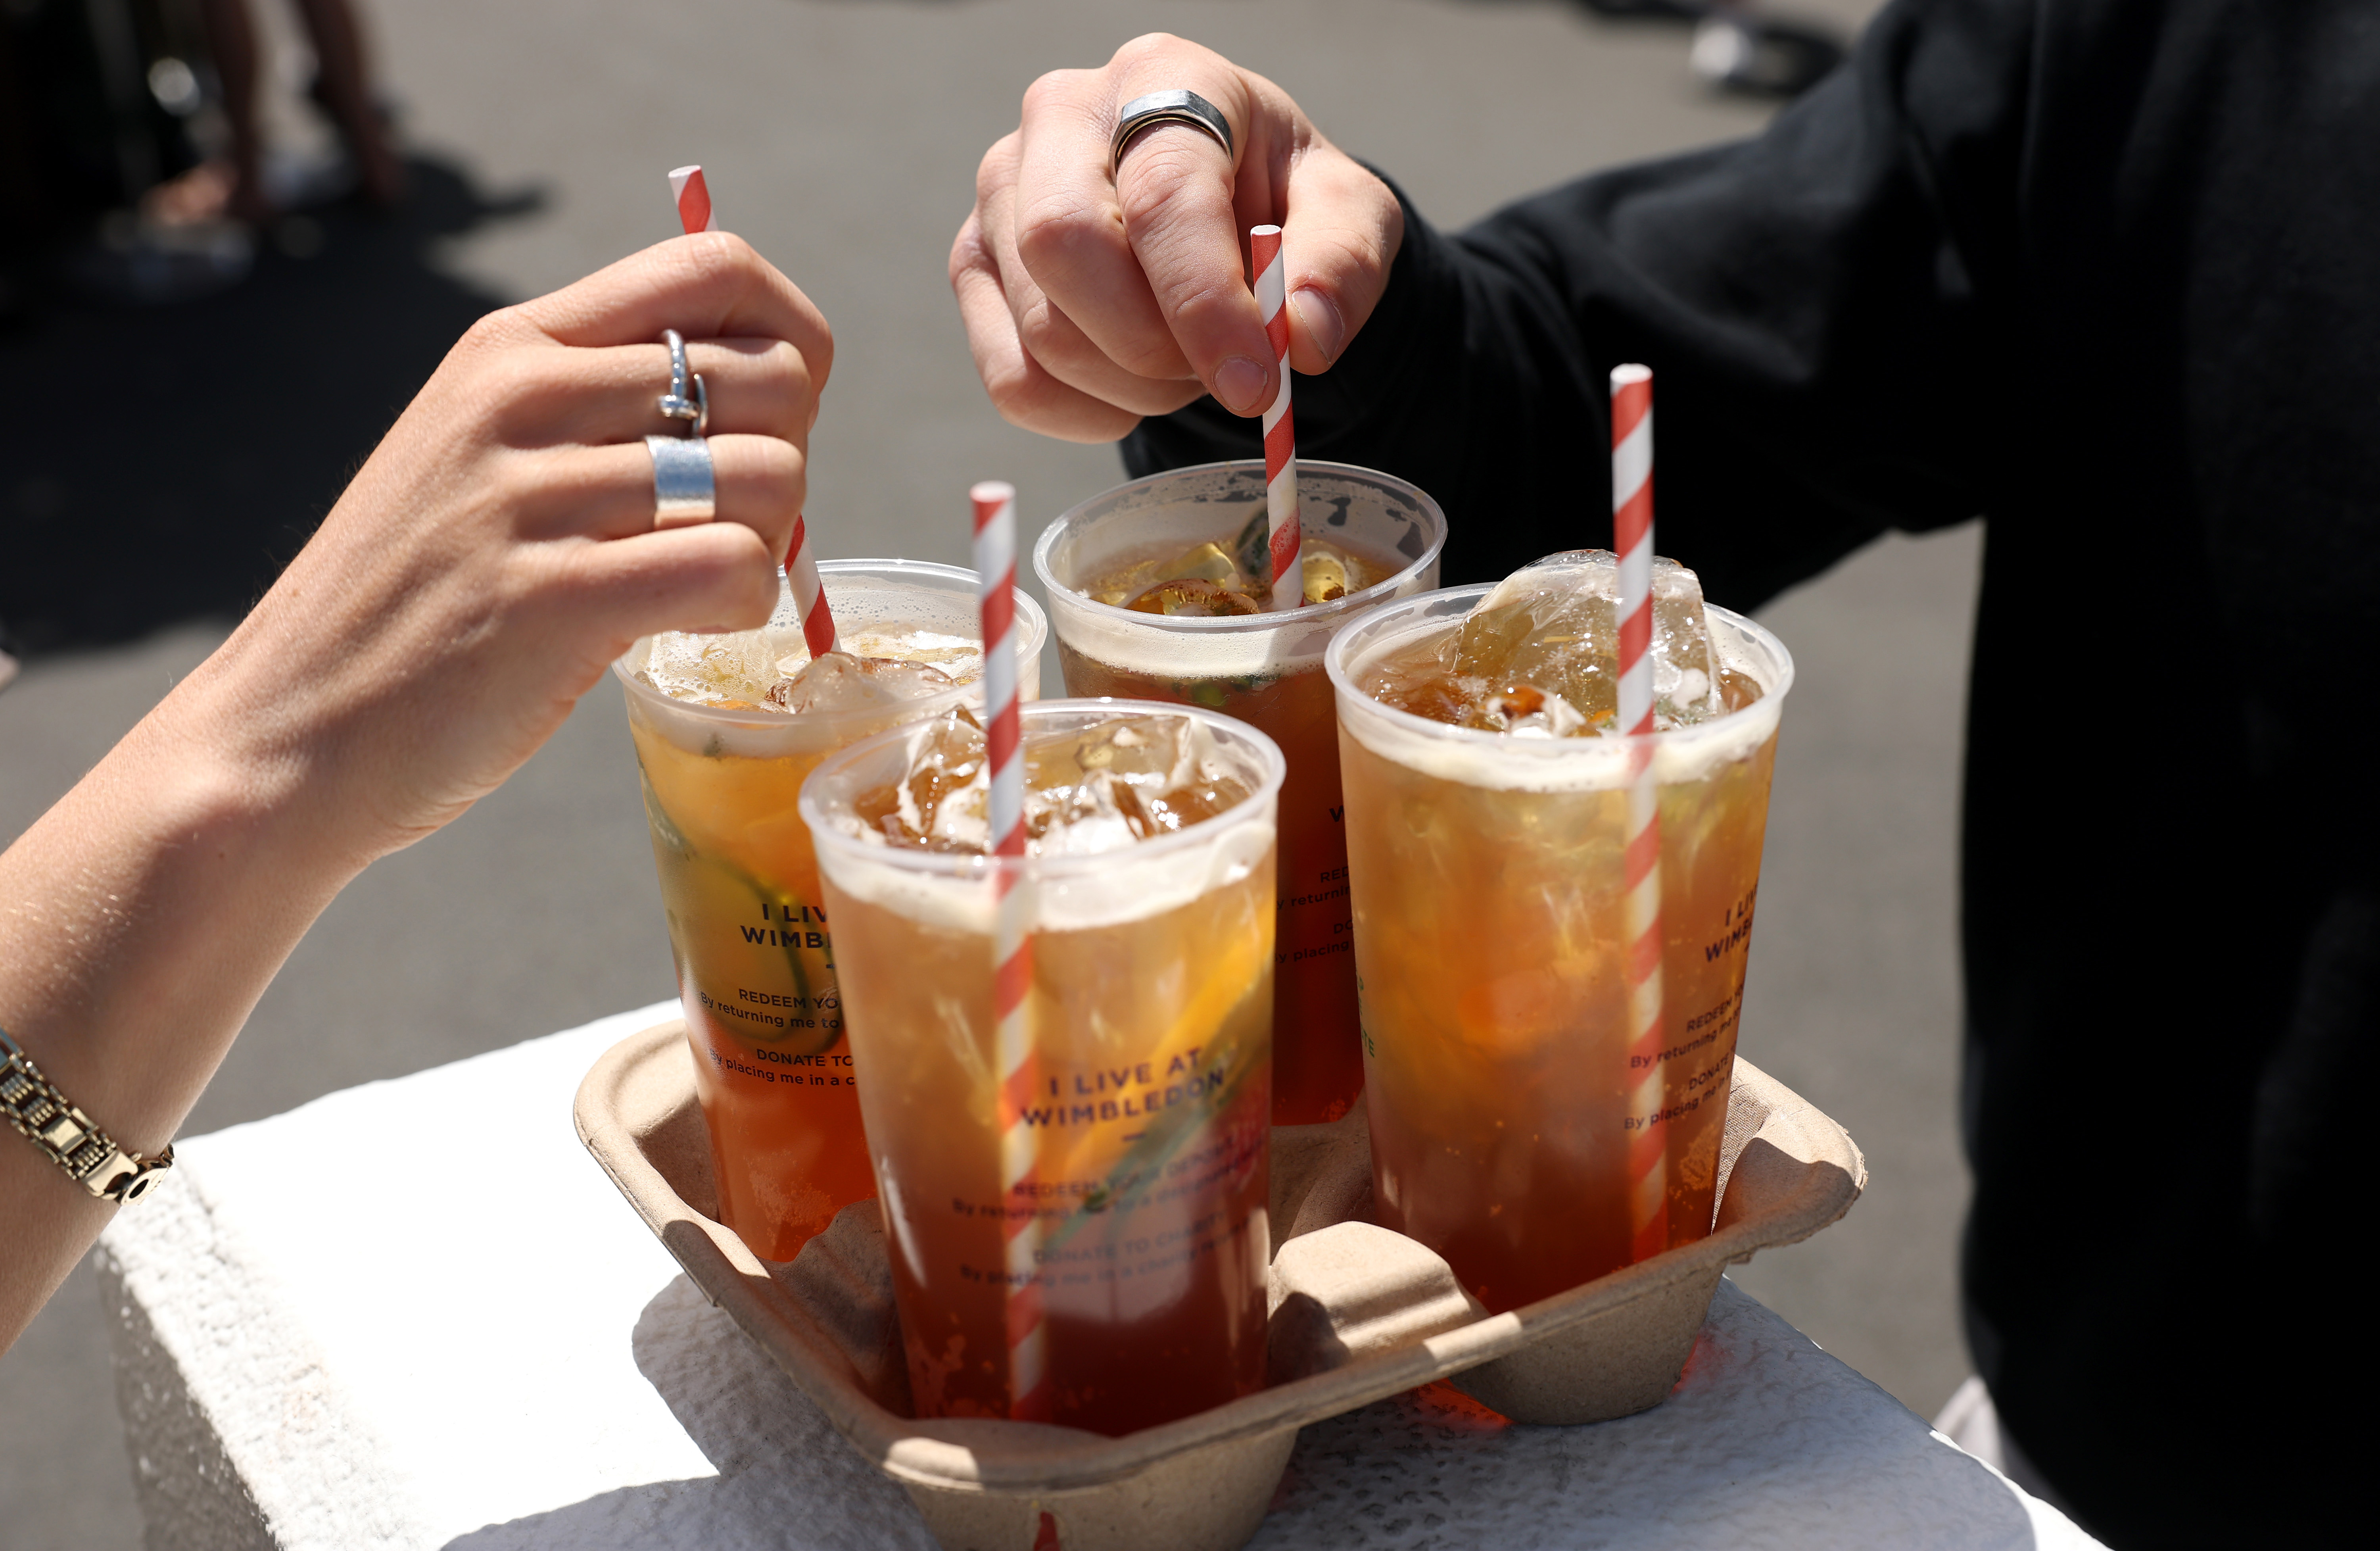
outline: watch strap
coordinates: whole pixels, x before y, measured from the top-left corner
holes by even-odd
[[[173,1166],[173,1151],[170,1144],[152,1159],[124,1150],[46,1077],[6,1031],[0,1029],[0,1115],[87,1191],[98,1199],[127,1203],[138,1200],[152,1187],[156,1176]]]

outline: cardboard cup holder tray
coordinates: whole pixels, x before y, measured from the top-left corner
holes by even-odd
[[[608,1051],[584,1079],[574,1105],[580,1138],[693,1281],[814,1401],[851,1445],[905,1487],[948,1551],[1032,1551],[1055,1540],[1069,1551],[1148,1546],[1221,1551],[1242,1545],[1260,1523],[1302,1426],[1439,1379],[1516,1422],[1563,1424],[1608,1420],[1658,1405],[1678,1380],[1725,1266],[1811,1235],[1843,1215],[1866,1183],[1862,1154],[1840,1125],[1738,1057],[1720,1161],[1720,1203],[1710,1236],[1514,1312],[1486,1315],[1434,1252],[1370,1221],[1369,1145],[1362,1109],[1332,1125],[1274,1129],[1269,1215],[1275,1231],[1267,1388],[1204,1412],[1121,1437],[1021,1422],[914,1419],[880,1215],[872,1201],[848,1208],[792,1263],[762,1262],[714,1218],[715,1190],[683,1022],[674,1020],[634,1035]]]

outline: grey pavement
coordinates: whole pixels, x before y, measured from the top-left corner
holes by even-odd
[[[981,148],[1014,124],[1019,93],[1041,68],[1097,63],[1127,36],[1160,27],[1205,41],[1284,83],[1337,141],[1395,174],[1435,220],[1452,225],[1579,170],[1756,131],[1767,109],[1706,94],[1686,73],[1682,29],[1602,21],[1558,0],[1219,0],[1158,5],[1110,0],[727,0],[670,8],[610,0],[412,0],[375,10],[383,71],[424,187],[421,205],[395,224],[333,213],[320,258],[271,256],[245,293],[165,313],[53,318],[44,335],[0,343],[0,410],[68,338],[128,380],[115,433],[158,455],[111,466],[13,427],[0,501],[0,598],[13,554],[61,568],[23,677],[0,698],[0,839],[20,832],[198,659],[305,531],[450,338],[479,311],[554,287],[673,229],[662,172],[688,159],[706,163],[722,215],[802,283],[835,324],[839,355],[815,443],[810,520],[823,553],[964,560],[964,487],[982,476],[1014,480],[1027,529],[1119,478],[1112,449],[1051,444],[1003,426],[981,397],[942,275]],[[1878,544],[1765,611],[1800,663],[1779,760],[1742,1050],[1843,1121],[1867,1151],[1875,1184],[1845,1224],[1737,1271],[1739,1282],[1920,1412],[1932,1413],[1968,1370],[1956,1329],[1953,1260],[1967,1181],[1956,1151],[1955,820],[1965,662],[1979,540],[1973,529]],[[191,1134],[278,1112],[320,1093],[435,1065],[669,995],[670,967],[617,695],[600,688],[519,776],[446,831],[374,868],[334,905],[275,983],[186,1130]],[[10,1551],[140,1543],[92,1282],[79,1275],[0,1363],[0,1519]],[[308,433],[273,446],[254,406],[217,381],[226,351],[254,340],[305,393]],[[402,1186],[404,1137],[356,1138],[359,1196]],[[136,536],[103,563],[75,560],[68,530]],[[1797,8],[1856,23],[1870,0],[1824,0]]]

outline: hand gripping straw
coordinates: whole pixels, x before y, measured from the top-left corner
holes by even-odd
[[[1654,613],[1650,592],[1653,543],[1651,372],[1641,364],[1617,366],[1610,373],[1614,546],[1619,557],[1618,706],[1620,725],[1631,739],[1624,871],[1630,1069],[1634,1078],[1626,1111],[1630,1130],[1628,1158],[1633,1260],[1641,1261],[1668,1248],[1666,1131],[1659,1120],[1664,1103],[1661,888],[1658,786],[1653,774],[1654,690],[1650,649]]]
[[[993,839],[995,1056],[1001,1145],[1000,1179],[1005,1244],[1006,1301],[1011,1420],[1047,1420],[1050,1407],[1044,1359],[1043,1309],[1036,1257],[1039,1240],[1036,1199],[1026,1187],[1034,1179],[1038,1148],[1024,1111],[1038,1083],[1027,1002],[1033,980],[1032,939],[1033,891],[1024,873],[1026,837],[1014,626],[1014,489],[1003,482],[983,482],[969,491],[974,509],[973,556],[980,596],[990,832]]]
[[[813,659],[840,649],[839,640],[822,588],[803,516],[797,513],[784,567],[802,621],[806,642]],[[703,172],[698,164],[673,169],[668,175],[674,201],[685,233],[691,234],[716,229],[715,214]]]
[[[1277,612],[1296,608],[1304,604],[1300,524],[1289,354],[1289,336],[1281,226],[1267,224],[1251,228],[1252,261],[1257,272],[1255,294],[1279,371],[1278,390],[1263,416],[1269,534],[1272,573],[1272,605]]]

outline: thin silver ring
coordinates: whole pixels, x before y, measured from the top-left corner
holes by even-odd
[[[656,530],[710,522],[716,515],[714,469],[707,439],[701,436],[674,437],[655,434],[644,438],[653,464]]]
[[[707,434],[709,409],[706,383],[700,374],[690,374],[685,341],[677,330],[668,328],[662,338],[670,354],[671,387],[657,400],[660,412],[665,419],[693,422],[689,434],[698,436]],[[689,376],[693,392],[688,395]]]
[[[1200,130],[1214,139],[1230,159],[1236,159],[1230,124],[1217,108],[1198,94],[1183,89],[1148,93],[1127,102],[1121,109],[1111,142],[1111,169],[1119,165],[1129,140],[1142,130],[1160,123],[1179,123]]]

